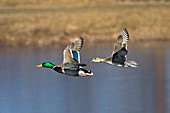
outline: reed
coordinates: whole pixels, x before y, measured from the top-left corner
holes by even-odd
[[[45,46],[62,44],[68,41],[80,36],[84,36],[87,42],[108,42],[112,41],[117,38],[117,37],[123,28],[126,27],[129,32],[132,41],[143,41],[166,40],[170,40],[170,31],[169,33],[170,26],[169,22],[170,18],[170,3],[168,2],[129,2],[124,2],[126,3],[111,1],[100,0],[97,2],[93,2],[89,0],[85,1],[69,0],[59,0],[58,2],[54,2],[57,0],[44,1],[36,0],[37,1],[24,0],[24,2],[17,0],[14,3],[10,0],[0,0],[0,46],[16,46]],[[11,4],[16,4],[17,5],[9,5]]]

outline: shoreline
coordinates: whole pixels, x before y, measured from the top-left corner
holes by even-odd
[[[38,43],[34,42],[29,44],[30,45],[25,45],[24,42],[10,42],[12,43],[8,42],[4,43],[0,42],[0,47],[1,49],[6,48],[16,48],[14,49],[21,48],[56,48],[65,46],[72,42],[75,38],[72,38],[74,39],[63,41],[62,40],[62,44],[60,41],[47,41],[49,42],[45,43],[46,42],[44,39],[44,42]],[[157,45],[159,46],[170,45],[170,39],[156,39],[152,40],[148,39],[150,40],[134,40],[132,41],[130,40],[128,45],[132,45],[147,46],[151,46],[149,45],[153,46]],[[109,46],[114,45],[114,44],[116,40],[117,39],[108,40],[102,41],[104,40],[92,41],[87,41],[87,40],[85,37],[84,43],[85,43],[84,45],[88,46],[99,45],[104,46],[111,45]]]

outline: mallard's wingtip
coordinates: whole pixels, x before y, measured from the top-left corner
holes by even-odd
[[[38,65],[35,67],[42,67],[42,64]]]

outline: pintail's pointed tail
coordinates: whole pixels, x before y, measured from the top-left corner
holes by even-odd
[[[137,63],[134,61],[126,61],[125,63],[125,67],[132,67],[137,68],[139,66],[138,63]]]

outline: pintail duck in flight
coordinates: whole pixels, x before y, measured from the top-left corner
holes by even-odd
[[[138,65],[135,61],[131,61],[127,60],[126,56],[128,52],[127,50],[127,46],[129,39],[129,35],[127,30],[125,28],[120,34],[118,38],[117,39],[116,43],[114,44],[114,48],[112,53],[111,56],[108,57],[104,59],[98,57],[91,59],[93,60],[89,62],[103,62],[108,64],[115,65],[123,67],[138,67]]]
[[[83,39],[81,36],[80,38],[76,40],[66,47],[63,53],[63,63],[60,65],[56,65],[50,62],[45,62],[39,65],[36,66],[39,67],[43,67],[52,69],[60,73],[61,73],[72,76],[84,76],[93,75],[93,73],[89,70],[84,69],[83,66],[86,66],[86,64],[81,64],[80,61],[80,51],[83,45]]]

